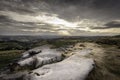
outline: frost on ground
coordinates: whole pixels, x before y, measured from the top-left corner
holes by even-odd
[[[50,46],[47,45],[43,46],[30,50],[27,52],[23,53],[23,54],[22,58],[16,63],[21,67],[26,66],[33,66],[34,64],[34,68],[32,70],[28,71],[19,71],[12,74],[3,74],[0,76],[2,79],[3,80],[19,80],[17,79],[24,80],[85,80],[85,79],[88,75],[91,70],[92,70],[94,66],[93,67],[94,62],[92,58],[88,57],[92,52],[92,49],[88,48],[89,47],[85,47],[82,49],[78,49],[82,47],[77,45],[80,45],[78,44],[74,46],[69,54],[72,54],[69,57],[63,58],[63,52],[59,51],[55,49],[50,49]],[[29,51],[33,51],[31,50],[37,51],[35,52],[39,52],[38,53],[31,56],[30,57]]]

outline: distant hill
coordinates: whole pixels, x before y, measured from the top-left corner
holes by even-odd
[[[120,37],[120,35],[115,35],[117,36],[113,36],[116,37]]]

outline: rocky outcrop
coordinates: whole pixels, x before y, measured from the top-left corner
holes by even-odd
[[[81,51],[81,53],[78,53],[58,63],[46,65],[37,69],[33,70],[32,72],[27,74],[24,76],[24,80],[58,80],[56,79],[61,80],[84,80],[89,73],[92,69],[94,66],[93,67],[94,62],[93,59],[88,58],[84,57],[89,54],[89,51],[83,50],[85,51]]]
[[[29,54],[29,50],[28,53],[24,54],[23,55],[24,58],[26,55],[30,56],[30,57],[23,59],[22,59],[19,61],[18,62],[19,65],[22,66],[33,66],[34,64],[34,68],[37,68],[43,66],[43,65],[57,62],[61,61],[63,59],[62,52],[58,51],[55,49],[50,49],[49,46],[45,45],[46,46],[39,47],[32,50],[37,51],[43,50],[41,52],[36,54],[32,56]]]
[[[88,48],[80,49],[79,50],[79,46],[76,46],[75,49],[69,48],[67,48],[71,50],[70,51],[68,50],[69,53],[66,53],[71,55],[66,57],[64,56],[62,51],[55,49],[50,49],[50,47],[49,45],[45,45],[45,46],[38,47],[28,51],[22,54],[24,55],[17,61],[17,65],[16,67],[12,67],[11,70],[13,69],[17,71],[16,69],[18,69],[21,71],[15,72],[11,72],[11,74],[5,73],[5,72],[0,75],[1,79],[4,80],[58,80],[56,79],[63,80],[85,80],[85,79],[89,73],[93,68],[94,62],[92,58],[88,57],[91,53],[92,51],[93,50]],[[36,51],[35,54],[34,55],[31,56],[29,53],[31,51]],[[25,70],[21,70],[20,70],[20,68],[23,69],[25,66]],[[39,52],[37,55],[36,52]],[[40,52],[39,51],[42,51]]]

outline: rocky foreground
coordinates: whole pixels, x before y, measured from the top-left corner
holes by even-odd
[[[24,53],[23,52],[23,56],[17,61],[9,66],[8,69],[5,70],[1,72],[0,79],[3,80],[85,80],[88,75],[94,67],[94,61],[91,55],[97,51],[101,51],[98,49],[94,47],[96,46],[95,44],[87,43],[77,43],[79,44],[69,46],[65,48],[53,49],[52,50],[50,45],[46,45],[39,47],[35,48]]]

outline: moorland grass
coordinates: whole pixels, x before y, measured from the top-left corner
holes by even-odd
[[[21,53],[25,50],[7,50],[5,51],[0,51],[0,69],[6,66],[13,61],[13,60],[18,58],[19,56],[20,58]]]

